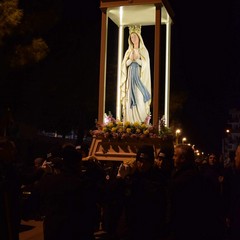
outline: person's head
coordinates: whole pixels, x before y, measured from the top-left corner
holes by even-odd
[[[182,167],[192,166],[195,164],[195,160],[194,151],[191,146],[184,144],[180,144],[176,146],[175,146],[173,159],[174,161],[174,167],[177,169],[184,168]]]
[[[82,158],[86,158],[88,156],[89,150],[89,145],[85,143],[81,143],[83,144],[76,146],[76,150],[82,155]]]
[[[53,170],[53,174],[57,174],[61,172],[63,168],[63,159],[59,157],[54,157],[53,159],[52,157],[51,163]]]
[[[53,158],[58,157],[60,157],[62,148],[61,144],[57,143],[59,144],[54,144],[51,146],[50,147],[48,150],[46,157],[47,162],[51,162]]]
[[[209,155],[208,160],[208,164],[212,166],[216,164],[217,162],[217,158],[215,154],[213,153]]]
[[[160,150],[157,157],[155,161],[156,165],[158,168],[162,168],[163,162],[164,162],[166,158],[166,154],[160,149]]]
[[[41,168],[42,164],[44,163],[45,159],[41,157],[38,157],[34,159],[34,168],[37,169]]]
[[[139,172],[144,172],[148,170],[153,166],[154,162],[154,149],[152,145],[143,145],[138,149],[136,157],[136,164],[137,170],[141,171]]]
[[[62,148],[62,152],[63,166],[66,168],[71,168],[73,169],[79,166],[81,162],[82,158],[81,154],[78,152],[73,144],[64,144]]]
[[[236,150],[235,155],[235,165],[236,169],[239,169],[240,171],[240,144],[239,144]]]

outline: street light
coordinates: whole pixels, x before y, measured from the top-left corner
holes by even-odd
[[[222,152],[223,160],[224,162],[227,157],[228,157],[229,153],[228,145],[229,143],[229,136],[231,136],[231,130],[229,129],[225,129],[225,133],[223,137],[222,138]]]
[[[179,142],[179,136],[181,132],[181,130],[180,129],[176,129],[175,134],[176,132],[176,146]]]
[[[182,138],[182,143],[185,144],[186,144],[187,138],[185,137]]]
[[[198,157],[200,155],[200,151],[197,149],[196,148],[195,153]]]

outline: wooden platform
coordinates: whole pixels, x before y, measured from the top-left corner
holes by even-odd
[[[89,156],[86,158],[89,159],[89,157],[93,157],[97,160],[101,161],[102,160],[107,161],[105,160],[114,161],[134,161],[136,157],[136,154],[139,148],[143,145],[151,145],[154,147],[155,155],[156,157],[161,147],[168,145],[170,146],[168,147],[172,147],[173,144],[171,140],[164,140],[160,138],[129,139],[125,140],[118,140],[94,137],[92,141],[89,153]]]

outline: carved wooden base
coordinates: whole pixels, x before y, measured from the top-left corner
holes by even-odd
[[[134,161],[136,157],[137,149],[143,145],[153,145],[154,147],[155,155],[156,157],[161,147],[167,145],[172,146],[173,144],[171,140],[167,140],[167,141],[160,138],[151,138],[137,139],[119,140],[98,138],[94,137],[92,141],[90,149],[88,158],[93,157],[97,159],[97,160],[122,161]]]

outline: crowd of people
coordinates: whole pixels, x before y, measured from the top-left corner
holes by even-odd
[[[83,161],[81,157],[87,154],[85,149],[70,143],[64,143],[44,157],[36,155],[32,162],[32,167],[24,171],[13,164],[17,154],[17,149],[13,142],[7,139],[0,139],[0,150],[0,239],[11,239],[18,240],[20,223],[22,218],[33,218],[43,221],[44,240],[78,239],[89,240],[94,240],[96,232],[100,230],[106,233],[104,239],[119,240],[213,240],[240,240],[240,144],[236,150],[234,164],[230,167],[224,168],[215,154],[210,154],[204,164],[197,164],[193,148],[185,144],[178,144],[170,150],[162,147],[156,156],[154,146],[150,145],[143,145],[137,151],[135,161],[130,163],[122,162],[101,162],[92,157]],[[28,197],[22,195],[30,193]],[[33,215],[28,216],[27,211]]]

